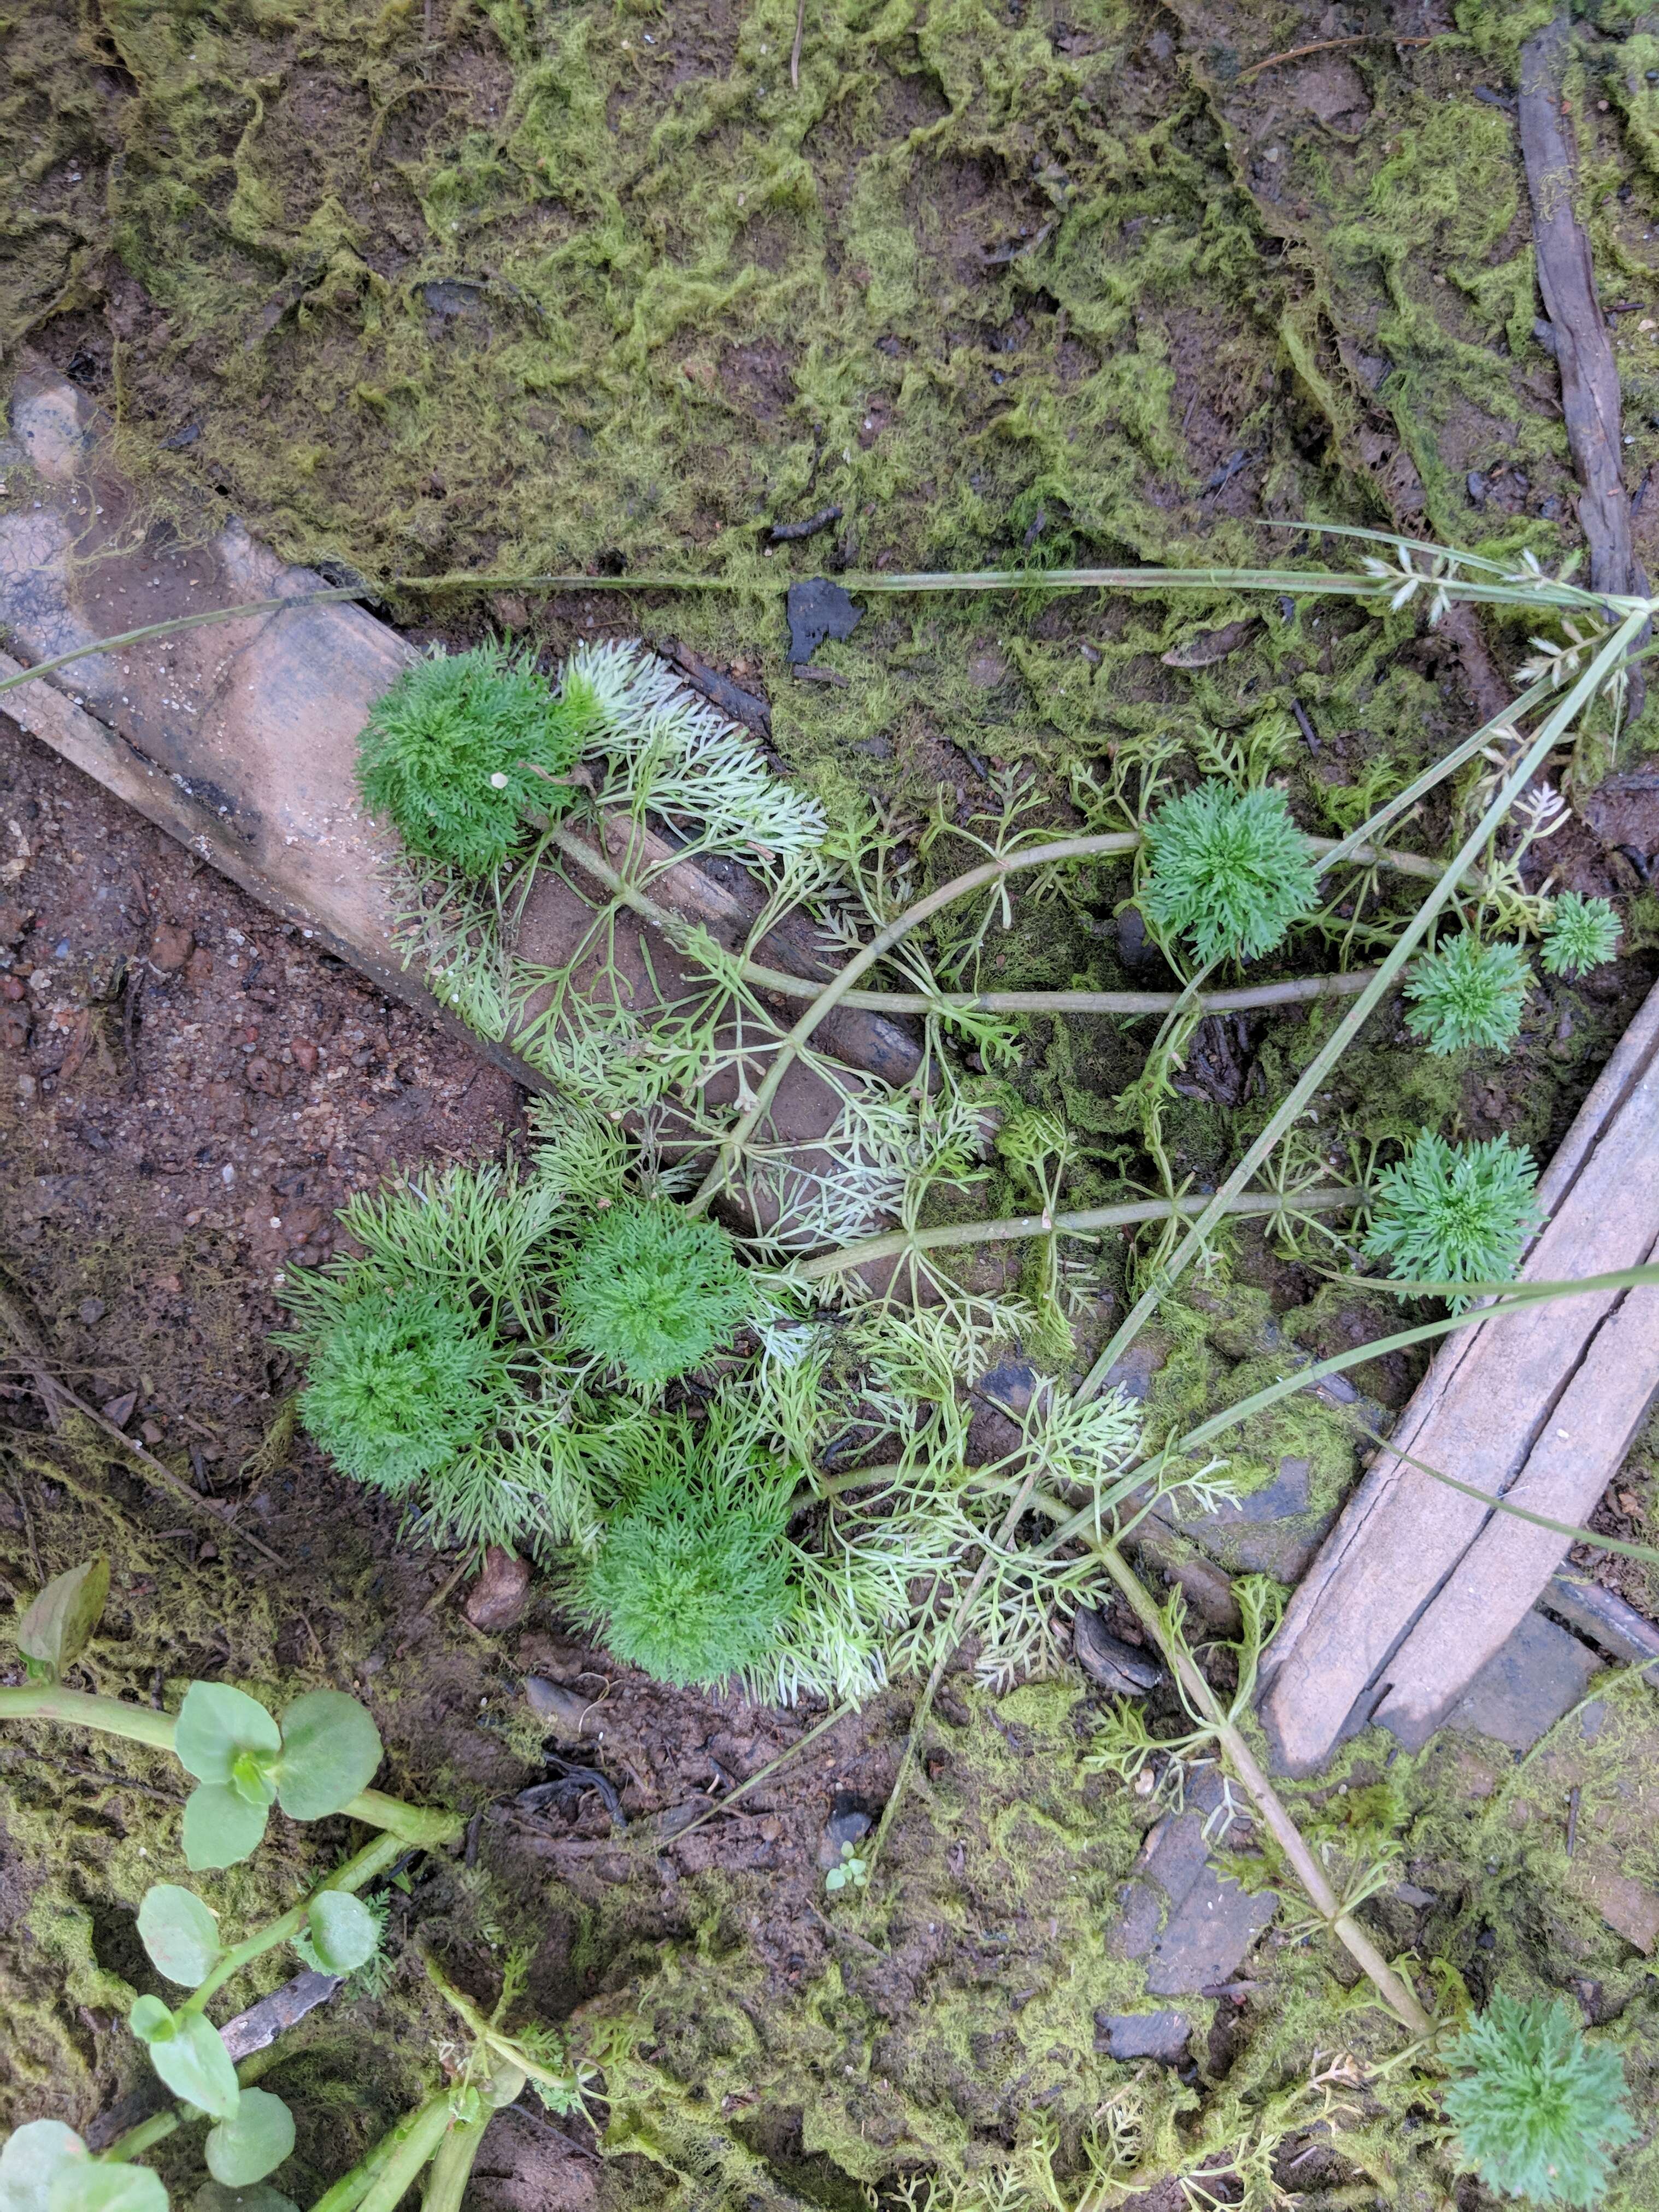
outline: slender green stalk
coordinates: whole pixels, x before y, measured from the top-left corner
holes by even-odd
[[[1580,1543],[1650,1564],[1659,1564],[1659,1548],[1628,1541],[1583,1526],[1563,1522],[1519,1505],[1508,1498],[1465,1482],[1419,1459],[1389,1441],[1369,1424],[1357,1419],[1350,1411],[1346,1416],[1356,1429],[1396,1460],[1480,1504],[1576,1543]]]
[[[179,2015],[204,2010],[208,1999],[255,1959],[301,1933],[306,1928],[309,1908],[315,1897],[327,1891],[357,1891],[390,1868],[406,1848],[402,1836],[387,1833],[355,1856],[297,1905],[224,1954],[205,1979],[177,2009]]]
[[[1085,1396],[1097,1392],[1165,1295],[1200,1252],[1231,1200],[1243,1189],[1304,1111],[1451,897],[1463,872],[1476,858],[1578,712],[1597,694],[1647,617],[1644,610],[1628,614],[1543,722],[1502,783],[1492,801],[1362,994],[1236,1165],[1206,1209],[1102,1352],[1082,1386]]]
[[[439,2091],[404,2118],[366,2159],[316,2202],[312,2212],[393,2212],[404,2194],[437,2149],[450,2124],[450,2099],[447,2091]]]
[[[54,1684],[0,1689],[0,1720],[46,1719],[81,1725],[171,1752],[174,1750],[174,1717],[118,1699],[98,1696]],[[371,1789],[358,1794],[342,1810],[343,1816],[388,1832],[405,1844],[433,1849],[454,1839],[465,1825],[459,1815],[411,1805]]]
[[[882,595],[930,595],[957,592],[1249,592],[1384,599],[1405,578],[1387,579],[1349,571],[1147,567],[1133,568],[1000,569],[910,573],[847,572],[837,580],[848,592]],[[797,579],[781,568],[775,573],[742,577],[653,573],[615,577],[550,573],[447,572],[436,577],[397,576],[388,588],[420,592],[507,589],[580,592],[707,591],[781,596]],[[1449,599],[1474,604],[1612,609],[1621,615],[1647,603],[1620,595],[1593,594],[1553,579],[1522,587],[1502,578],[1488,583],[1464,575],[1423,580],[1426,592],[1443,586]],[[1444,549],[1419,544],[1416,550],[1443,555]],[[1408,544],[1383,533],[1377,542]],[[1322,525],[1296,525],[1317,532]]]
[[[543,2065],[525,2051],[452,1984],[428,1949],[419,1949],[422,1965],[436,1990],[458,2014],[477,2042],[530,2078],[567,2093],[573,2087],[573,2076]]]
[[[122,1700],[80,1692],[58,1684],[0,1689],[0,1719],[42,1719],[75,1723],[173,1752],[175,1724],[173,1716]]]
[[[437,2092],[380,2139],[366,2154],[315,2203],[311,2212],[353,2212],[386,2165],[404,2133],[431,2106],[437,2106],[447,2117],[449,2100],[447,2089]]]
[[[493,2112],[475,2120],[453,2123],[444,2137],[433,2160],[422,2197],[421,2212],[460,2212],[475,2160]]]
[[[1091,1546],[1177,1677],[1191,1709],[1213,1730],[1225,1760],[1253,1800],[1261,1820],[1279,1847],[1308,1897],[1401,2022],[1417,2036],[1433,2033],[1434,2023],[1410,1988],[1393,1969],[1364,1929],[1346,1913],[1319,1858],[1305,1841],[1240,1730],[1231,1722],[1188,1650],[1168,1633],[1163,1613],[1112,1542],[1091,1541]]]
[[[1348,1349],[1278,1380],[1206,1419],[1165,1446],[1153,1461],[1143,1462],[1140,1469],[1150,1478],[1155,1464],[1197,1455],[1222,1435],[1291,1395],[1315,1387],[1330,1376],[1389,1354],[1460,1331],[1499,1322],[1553,1300],[1659,1282],[1659,1264],[1570,1281],[1515,1285],[1496,1303],[1435,1319]],[[1095,1521],[1092,1505],[1061,1519],[1040,1549],[1045,1553],[1088,1534]]]
[[[131,2163],[143,2152],[173,2134],[196,2108],[176,2104],[152,2115],[122,2133],[98,2155],[98,2162],[114,2164]]]
[[[902,1229],[868,1237],[800,1263],[793,1271],[796,1279],[812,1282],[893,1256],[907,1256],[928,1250],[1053,1235],[1084,1236],[1149,1221],[1200,1216],[1212,1203],[1208,1195],[1185,1195],[1174,1200],[1147,1200],[1079,1211],[974,1220],[913,1230]],[[1229,1202],[1226,1211],[1233,1216],[1270,1216],[1288,1212],[1330,1212],[1364,1205],[1366,1194],[1356,1188],[1331,1186],[1286,1196],[1273,1193],[1242,1193]]]
[[[366,587],[329,587],[305,593],[276,596],[258,601],[173,618],[94,641],[0,678],[0,693],[47,675],[69,664],[112,650],[209,625],[304,606],[362,600],[371,595]]]
[[[719,1154],[687,1209],[694,1216],[704,1210],[726,1183],[731,1167],[769,1105],[791,1063],[819,1024],[860,977],[906,935],[939,910],[977,889],[1002,883],[1012,873],[1060,860],[1134,849],[1139,842],[1139,833],[1103,833],[1025,848],[988,860],[925,896],[886,926],[822,988],[781,1043],[751,1107],[721,1141]]]

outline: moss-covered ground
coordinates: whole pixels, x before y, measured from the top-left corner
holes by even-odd
[[[1310,830],[1340,833],[1479,717],[1475,659],[1417,621],[1225,597],[872,600],[854,637],[818,657],[845,685],[792,681],[777,594],[784,580],[839,569],[1256,561],[1310,518],[1395,527],[1553,562],[1576,545],[1575,486],[1539,313],[1513,102],[1520,42],[1549,16],[1548,0],[1458,0],[1389,22],[1301,0],[763,0],[88,1],[0,13],[0,326],[99,397],[155,497],[204,488],[286,554],[368,583],[417,636],[672,635],[769,696],[775,754],[833,805],[876,797],[895,822],[964,822],[1018,769],[1049,822],[1075,825],[1155,769],[1164,748],[1273,768]],[[890,2207],[1021,2158],[1036,2203],[1075,2203],[1089,2129],[1128,2128],[1150,2172],[1256,2142],[1256,2171],[1323,2205],[1480,2208],[1402,2073],[1350,2081],[1398,2039],[1288,1911],[1234,1996],[1196,1998],[1188,2066],[1121,2065],[1098,2047],[1095,2016],[1148,2002],[1109,1938],[1115,1897],[1159,1808],[1083,1764],[1096,1708],[1074,1679],[948,1699],[877,1890],[829,1899],[810,1862],[823,1789],[890,1782],[905,1705],[878,1706],[842,1764],[780,1785],[741,1842],[612,1861],[489,1825],[405,1906],[486,1989],[509,1946],[532,1950],[532,1998],[606,2063],[613,2162],[559,2165],[546,2204]],[[1518,1767],[1492,1747],[1449,1741],[1408,1761],[1368,1739],[1301,1806],[1339,1860],[1397,1844],[1403,1881],[1368,1909],[1448,1991],[1560,1990],[1621,2040],[1638,2111],[1653,2109],[1651,1692],[1623,1681]],[[483,1808],[540,1773],[538,1736],[503,1699],[535,1657],[416,1622],[429,1589],[380,1521],[300,1458],[342,1568],[327,1613],[294,1607],[235,1553],[186,1565],[158,1533],[169,1514],[74,1433],[8,1443],[20,1497],[52,1505],[0,1528],[14,1585],[104,1545],[118,1567],[99,1685],[163,1699],[210,1666],[276,1697],[327,1679],[373,1686],[399,1787]],[[54,2102],[84,2120],[121,2085],[111,2028],[142,1968],[129,1917],[148,1880],[176,1868],[169,1776],[59,1745],[61,1765],[5,1753],[6,2118]],[[1568,881],[1621,899],[1628,957],[1586,984],[1540,990],[1510,1059],[1427,1062],[1387,1007],[1318,1103],[1317,1141],[1507,1130],[1547,1152],[1652,975],[1659,915],[1642,868],[1577,822],[1554,850]],[[1567,100],[1581,154],[1579,204],[1615,322],[1629,485],[1659,460],[1659,15],[1607,0],[1580,12]],[[1242,1236],[1163,1317],[1152,1415],[1172,1424],[1252,1386],[1285,1341],[1324,1354],[1379,1333],[1385,1309]],[[331,2179],[427,2075],[440,2018],[411,1974],[313,2017],[283,2071],[302,2119],[296,2190]],[[1149,1174],[1140,1025],[1028,1024],[1018,1082],[1076,1133],[1075,1204]],[[1199,1040],[1161,1124],[1172,1171],[1212,1183],[1319,1044],[1318,1011]],[[1128,877],[1103,867],[1066,901],[1018,907],[992,963],[1007,986],[1142,986],[1149,970],[1116,919]],[[646,1814],[703,1785],[701,1753],[756,1766],[775,1744],[731,1709],[667,1699],[623,1745]],[[1334,1410],[1296,1400],[1240,1440],[1250,1483],[1305,1459],[1311,1519],[1346,1493],[1361,1447]],[[24,1255],[62,1313],[154,1266],[141,1210],[117,1239]],[[225,1386],[252,1360],[234,1271],[204,1228],[180,1261]],[[228,1916],[289,1900],[306,1854],[286,1846],[222,1892]],[[725,593],[540,592],[518,578],[721,577]],[[1607,2212],[1659,2201],[1652,2151],[1636,2151]],[[1369,1398],[1397,1406],[1419,1370],[1396,1359],[1355,1373]],[[158,1341],[146,1396],[207,1389]],[[1559,769],[1577,796],[1608,764],[1607,733]],[[1652,1453],[1632,1459],[1626,1529],[1644,1525]],[[820,535],[774,547],[768,529],[831,508]],[[1525,627],[1491,624],[1487,652],[1512,668]],[[1637,544],[1653,566],[1659,495],[1638,507]],[[1334,2149],[1306,2082],[1333,2080]]]

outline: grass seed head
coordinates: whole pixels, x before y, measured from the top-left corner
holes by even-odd
[[[1443,1055],[1476,1047],[1506,1052],[1517,1036],[1532,971],[1516,945],[1507,943],[1484,944],[1467,933],[1451,939],[1415,962],[1405,987],[1406,996],[1415,1002],[1407,1016],[1407,1028],[1435,1054]]]
[[[1613,2051],[1590,2047],[1566,2003],[1536,1999],[1524,2004],[1498,1990],[1486,2011],[1449,2047],[1448,2067],[1469,2069],[1443,2094],[1443,2106],[1456,2127],[1464,2161],[1489,2189],[1541,2206],[1588,2208],[1601,2204],[1611,2172],[1611,2154],[1638,2132],[1624,2108],[1625,2085],[1620,2061]]]
[[[692,1219],[672,1200],[627,1199],[601,1213],[562,1267],[561,1304],[569,1336],[577,1346],[643,1389],[655,1389],[701,1363],[757,1310],[755,1291],[726,1232],[714,1223]]]
[[[1259,957],[1278,947],[1293,923],[1316,911],[1319,866],[1308,841],[1292,821],[1282,793],[1266,786],[1241,793],[1214,780],[1159,807],[1146,826],[1152,869],[1141,903],[1150,920],[1188,936],[1200,961]]]

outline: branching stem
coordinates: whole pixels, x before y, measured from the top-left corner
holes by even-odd
[[[1035,1214],[968,1221],[923,1229],[902,1229],[871,1237],[800,1263],[793,1272],[797,1279],[811,1282],[894,1256],[908,1256],[927,1250],[1054,1235],[1085,1236],[1149,1221],[1200,1216],[1214,1203],[1207,1194],[1186,1194],[1173,1200],[1148,1200],[1054,1214]],[[1291,1212],[1326,1212],[1357,1206],[1365,1202],[1365,1192],[1354,1187],[1332,1185],[1285,1196],[1275,1193],[1240,1193],[1229,1200],[1224,1211],[1231,1215],[1261,1217]]]
[[[1241,1731],[1231,1723],[1191,1656],[1167,1634],[1160,1609],[1112,1542],[1090,1544],[1178,1678],[1188,1702],[1215,1733],[1224,1759],[1251,1797],[1261,1818],[1316,1909],[1371,1981],[1397,2018],[1416,2035],[1429,2036],[1435,2025],[1402,1978],[1389,1965],[1367,1933],[1346,1913],[1318,1859],[1288,1814]]]
[[[175,1717],[124,1700],[79,1692],[59,1684],[0,1688],[0,1720],[54,1720],[90,1728],[173,1753]],[[416,1806],[370,1789],[358,1794],[342,1808],[343,1816],[386,1831],[405,1846],[434,1849],[458,1838],[465,1824],[458,1814]]]

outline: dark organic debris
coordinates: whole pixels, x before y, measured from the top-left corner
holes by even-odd
[[[763,738],[769,738],[772,726],[769,703],[707,665],[686,647],[673,641],[665,641],[659,649],[680,672],[689,684],[730,718]]]
[[[861,611],[843,587],[826,578],[816,578],[793,585],[787,592],[786,606],[790,634],[789,658],[793,665],[809,663],[818,647],[828,639],[841,641],[849,638],[861,618]]]
[[[1145,1696],[1158,1687],[1164,1679],[1163,1669],[1143,1652],[1109,1634],[1099,1613],[1091,1607],[1081,1607],[1073,1623],[1073,1652],[1079,1664],[1093,1682],[1116,1696]]]
[[[805,520],[791,523],[773,522],[769,526],[769,535],[773,543],[777,544],[804,540],[830,526],[842,517],[844,509],[838,504],[830,504]]]
[[[1194,670],[1217,665],[1239,648],[1261,625],[1258,617],[1248,617],[1218,629],[1198,634],[1160,656],[1164,665],[1182,670]]]
[[[817,1855],[819,1867],[828,1871],[842,1863],[842,1849],[845,1844],[857,1845],[873,1826],[873,1814],[865,1800],[842,1791],[833,1799],[830,1816],[822,1832]]]

